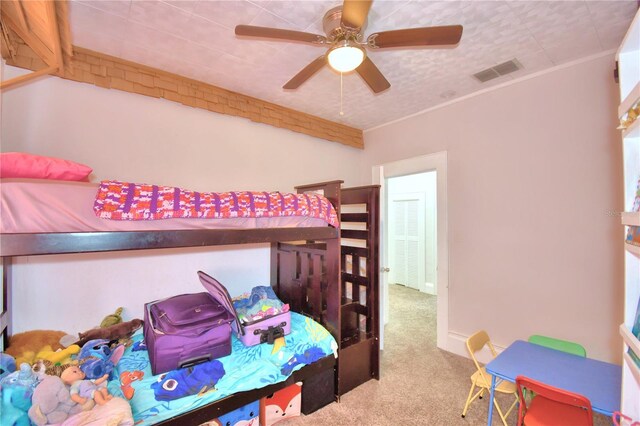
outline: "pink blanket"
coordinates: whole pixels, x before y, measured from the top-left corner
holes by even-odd
[[[243,191],[235,192],[197,192],[174,187],[143,184],[127,183],[116,181],[101,181],[94,204],[94,211],[99,218],[117,220],[152,220],[176,218],[197,218],[204,219],[303,216],[321,219],[336,228],[340,225],[334,206],[323,196],[316,194],[295,194],[291,193]]]

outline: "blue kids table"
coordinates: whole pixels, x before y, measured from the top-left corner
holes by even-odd
[[[591,402],[593,411],[610,416],[620,408],[621,380],[621,367],[616,365],[559,351],[524,341],[517,340],[486,365],[486,371],[493,376],[490,391],[489,411],[487,424],[491,426],[496,378],[515,383],[516,377],[522,375],[562,389],[586,396]]]

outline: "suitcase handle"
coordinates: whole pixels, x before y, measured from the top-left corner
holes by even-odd
[[[198,364],[210,361],[212,359],[211,354],[207,354],[203,356],[199,356],[183,360],[179,365],[178,368],[186,368],[191,367]]]
[[[275,326],[269,326],[267,330],[258,329],[254,330],[254,335],[261,335],[260,339],[260,343],[264,343],[273,344],[276,338],[284,337],[284,327],[288,324],[284,321],[279,324]]]

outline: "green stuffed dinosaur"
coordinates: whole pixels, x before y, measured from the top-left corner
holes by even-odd
[[[123,309],[124,308],[120,307],[115,310],[114,314],[107,315],[100,324],[100,328],[107,328],[107,327],[121,323],[123,321],[121,316]]]

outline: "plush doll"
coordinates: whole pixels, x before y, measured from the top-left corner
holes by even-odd
[[[11,404],[25,411],[31,406],[31,396],[38,383],[44,379],[44,374],[33,371],[30,365],[26,363],[22,363],[20,369],[4,377],[0,382],[0,390],[2,391],[3,399],[11,398]],[[20,395],[16,392],[8,392],[9,391],[20,390]],[[8,397],[9,393],[13,395]]]
[[[79,363],[74,360],[67,364],[54,364],[50,361],[41,359],[36,361],[32,366],[32,370],[42,376],[45,375],[52,375],[60,377],[63,371],[68,367],[72,365],[76,365]]]
[[[77,369],[77,366],[71,366],[62,372],[61,377],[53,376],[47,376],[38,384],[33,393],[32,401],[33,405],[28,411],[28,415],[32,422],[38,426],[54,423],[55,424],[63,422],[70,416],[83,411],[90,410],[95,405],[94,401],[89,399],[83,404],[78,404],[71,398],[70,387],[76,379],[72,369]]]
[[[113,370],[115,366],[122,356],[125,348],[121,345],[116,346],[112,351],[108,344],[109,340],[94,339],[85,343],[77,357],[80,368],[87,378],[92,379],[97,379],[105,375],[109,375]]]
[[[16,371],[16,362],[13,356],[2,352],[0,352],[0,380],[11,373]]]
[[[100,328],[106,328],[117,324],[122,323],[123,320],[121,315],[124,308],[120,307],[118,308],[117,308],[114,314],[112,314],[105,316],[105,317],[100,324]]]
[[[16,361],[16,365],[20,365],[22,362],[33,363],[35,354],[47,346],[52,352],[64,348],[60,343],[61,338],[68,334],[62,331],[46,330],[32,330],[11,336],[8,346],[4,352],[14,357]]]
[[[43,360],[50,361],[53,365],[58,364],[69,364],[72,360],[72,356],[80,352],[80,346],[76,345],[72,345],[67,348],[56,351],[53,351],[50,346],[47,345],[37,353],[35,355],[33,361],[30,363],[33,364],[38,360]]]
[[[67,369],[63,372],[64,376],[73,381],[70,388],[71,399],[78,404],[83,404],[92,399],[99,405],[103,405],[113,397],[107,391],[106,382],[108,378],[108,374],[94,380],[85,380],[86,376],[79,367],[74,366]]]
[[[112,325],[105,328],[98,328],[89,330],[83,333],[79,333],[80,340],[76,343],[81,346],[85,345],[89,340],[100,339],[112,341],[130,337],[136,331],[143,326],[143,321],[139,319],[133,319],[133,320]]]
[[[35,388],[44,376],[35,373],[27,363],[23,363],[18,371],[9,374],[0,380],[0,390],[2,397],[0,404],[0,424],[10,426],[24,425],[26,426],[30,424],[27,413],[32,404],[32,396]]]

